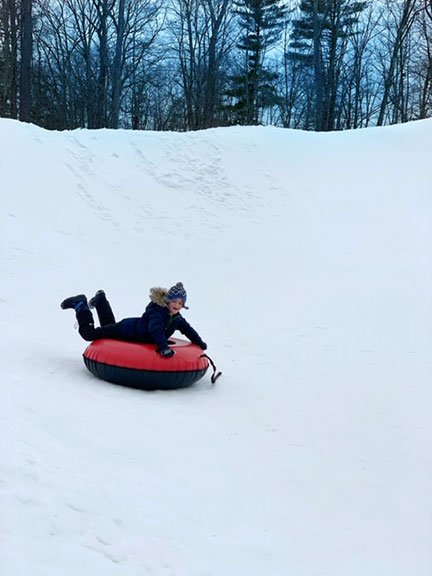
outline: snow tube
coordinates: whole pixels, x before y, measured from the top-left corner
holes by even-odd
[[[137,343],[108,339],[102,339],[94,341],[85,349],[83,356],[84,362],[89,371],[97,377],[112,383],[146,390],[175,389],[188,387],[204,376],[210,363],[199,347],[185,340],[174,338],[169,340],[170,346],[175,352],[174,356],[168,359],[160,357],[156,352],[156,346],[152,344]]]

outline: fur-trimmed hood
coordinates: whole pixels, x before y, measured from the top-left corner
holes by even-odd
[[[168,293],[168,289],[160,287],[154,287],[150,289],[150,295],[149,295],[151,302],[152,302],[160,306],[165,307],[167,306],[165,299],[166,294]]]

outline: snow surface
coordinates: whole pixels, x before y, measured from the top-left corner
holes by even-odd
[[[5,119],[0,120],[1,225],[0,280],[1,407],[0,570],[2,576],[424,576],[432,574],[432,416],[432,267],[431,120],[390,127],[338,133],[321,134],[262,127],[218,129],[186,134],[116,131],[51,132]],[[184,281],[191,308],[183,314],[201,334],[223,377],[212,387],[208,375],[193,387],[179,391],[146,393],[105,383],[86,371],[81,356],[86,344],[74,329],[74,312],[60,310],[60,301],[68,295],[105,289],[119,318],[142,314],[151,285],[167,286]]]

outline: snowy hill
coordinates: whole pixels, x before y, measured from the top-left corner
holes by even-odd
[[[343,133],[315,134],[271,128],[232,128],[185,134],[114,131],[50,132],[14,121],[0,120],[1,222],[0,281],[1,402],[0,565],[2,576],[143,576],[430,576],[432,568],[431,521],[432,298],[430,149],[432,121]],[[213,388],[208,377],[182,391],[147,393],[107,384],[87,373],[80,357],[86,345],[75,330],[73,312],[60,310],[59,301],[72,294],[105,289],[119,318],[142,314],[151,285],[169,286],[180,280],[187,286],[190,309],[184,315],[209,344],[209,352],[224,375]]]

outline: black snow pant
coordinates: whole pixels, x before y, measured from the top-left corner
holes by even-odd
[[[93,315],[88,306],[83,307],[75,313],[78,323],[78,330],[82,338],[87,341],[92,341],[105,338],[110,339],[121,339],[121,330],[119,325],[116,321],[109,302],[105,297],[100,299],[96,306],[96,310],[100,325],[100,327],[95,327]]]

